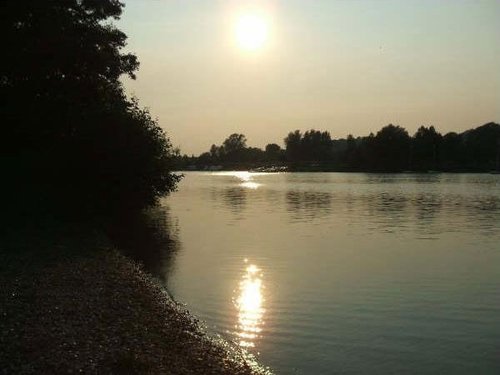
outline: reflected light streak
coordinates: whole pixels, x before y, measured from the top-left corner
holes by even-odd
[[[263,316],[265,312],[263,305],[264,300],[262,291],[263,287],[262,282],[262,275],[259,268],[255,264],[250,264],[245,268],[245,272],[239,286],[239,293],[238,297],[234,303],[238,311],[238,322],[236,326],[236,334],[239,339],[239,345],[243,347],[255,347],[255,341],[259,336],[259,334],[262,330],[263,320]]]
[[[220,172],[214,173],[214,175],[225,176],[231,176],[235,177],[242,182],[238,185],[241,187],[255,190],[256,189],[263,185],[253,181],[255,176],[265,175],[269,173],[265,173],[242,171],[230,171],[228,172]]]
[[[240,186],[243,187],[251,189],[255,189],[254,190],[261,186],[261,184],[255,182],[249,181],[247,181],[242,183],[241,182]]]
[[[241,171],[243,172],[236,172],[235,171],[234,176],[240,178],[242,181],[247,182],[251,180],[251,175],[250,173],[246,171]]]

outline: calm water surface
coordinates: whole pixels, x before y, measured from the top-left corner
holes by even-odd
[[[173,263],[163,276],[169,289],[177,300],[183,302],[211,328],[247,348],[280,374],[500,374],[500,175],[402,174],[393,175],[321,173],[250,174],[245,172],[203,173],[186,173],[178,191],[163,201],[178,229],[179,249]]]

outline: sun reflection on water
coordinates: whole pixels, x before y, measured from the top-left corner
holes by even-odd
[[[241,182],[240,186],[243,187],[251,189],[256,189],[261,186],[261,184],[251,181],[246,181],[242,183]]]
[[[236,334],[239,339],[239,345],[248,348],[255,347],[255,340],[259,337],[262,330],[263,320],[263,316],[265,312],[263,305],[264,300],[263,295],[262,272],[255,264],[251,264],[246,267],[239,286],[239,293],[234,303],[238,311],[238,322],[236,325]]]
[[[262,184],[254,181],[254,177],[262,175],[267,173],[259,173],[244,171],[233,171],[229,172],[217,172],[216,175],[225,176],[231,176],[236,178],[240,181],[239,186],[245,188],[254,190],[259,188]]]
[[[235,175],[238,178],[242,181],[240,184],[241,187],[252,189],[256,189],[262,185],[253,181],[253,174],[248,172],[242,171],[244,172],[236,172]]]

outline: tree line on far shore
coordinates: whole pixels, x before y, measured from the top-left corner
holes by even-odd
[[[500,170],[500,125],[492,122],[460,133],[450,132],[443,135],[432,126],[421,126],[414,135],[410,136],[407,130],[400,126],[390,124],[380,129],[377,133],[362,137],[349,136],[339,139],[332,139],[329,132],[311,129],[303,133],[298,130],[289,133],[284,139],[284,148],[275,143],[270,143],[263,149],[255,147],[248,147],[246,137],[242,134],[232,134],[224,140],[221,145],[212,145],[210,150],[198,156],[178,155],[176,159],[176,168],[184,170],[229,169],[247,169],[262,167],[285,166],[290,170],[296,170],[382,172],[394,172],[413,171],[420,172],[437,171],[460,172],[487,172]]]

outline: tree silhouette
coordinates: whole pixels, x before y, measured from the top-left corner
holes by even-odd
[[[246,138],[241,134],[233,134],[227,138],[221,146],[212,145],[210,152],[203,153],[197,158],[182,157],[182,162],[191,161],[191,167],[196,164],[202,168],[215,164],[226,169],[244,169],[275,170],[275,166],[281,167],[286,166],[295,171],[349,171],[372,172],[391,172],[414,171],[418,172],[437,171],[467,171],[486,172],[500,169],[500,124],[490,123],[461,133],[447,133],[444,137],[432,126],[419,128],[412,138],[404,128],[390,124],[384,127],[375,135],[371,132],[368,136],[355,138],[352,134],[343,139],[332,139],[327,131],[308,130],[303,134],[298,130],[289,133],[284,139],[286,149],[282,150],[278,144],[267,144],[264,151],[258,148],[246,146]],[[228,154],[225,148],[229,146],[232,152]]]
[[[222,159],[225,161],[238,162],[244,161],[245,156],[244,152],[246,148],[246,137],[242,134],[233,133],[223,141],[221,148]]]
[[[442,137],[440,133],[437,132],[433,126],[427,127],[421,126],[414,135],[412,142],[410,163],[411,165],[411,169],[419,171],[436,170],[439,168],[440,149],[442,141]]]
[[[295,132],[291,132],[284,138],[285,148],[286,146],[285,152],[287,160],[291,162],[296,162],[300,160],[302,155],[301,148],[302,133],[298,130],[293,131]]]
[[[332,142],[331,138],[330,133],[326,131],[323,132],[312,129],[305,132],[301,141],[301,156],[302,160],[318,162],[327,160],[331,158],[332,152]]]
[[[266,160],[273,162],[275,162],[281,160],[283,156],[283,151],[279,145],[275,143],[270,143],[272,144],[267,144],[265,148],[265,156]]]
[[[245,148],[246,148],[246,137],[242,134],[232,133],[229,137],[225,139],[223,143],[224,151],[227,154],[231,154],[239,152]]]
[[[374,139],[374,156],[375,166],[376,170],[393,172],[402,171],[408,168],[409,149],[410,143],[410,138],[406,130],[402,127],[389,124],[381,129],[376,135]]]
[[[475,170],[494,170],[497,166],[497,161],[498,143],[500,140],[500,125],[493,123],[489,123],[475,129],[468,131],[463,134],[463,138],[466,150],[467,162],[468,167]]]
[[[0,81],[2,132],[0,166],[5,173],[9,200],[15,205],[25,202],[30,205],[58,206],[73,210],[72,205],[77,203],[89,210],[102,210],[127,206],[139,207],[154,203],[156,199],[174,189],[179,178],[169,172],[173,150],[167,137],[148,112],[140,108],[137,101],[126,99],[119,77],[125,74],[132,78],[139,64],[136,56],[120,52],[126,43],[126,35],[108,21],[120,17],[124,5],[118,0],[47,0],[42,3],[34,1],[9,1],[2,4],[0,30],[4,43],[4,53],[0,63]]]

